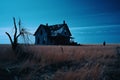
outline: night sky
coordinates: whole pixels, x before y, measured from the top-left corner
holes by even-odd
[[[0,0],[0,44],[6,44],[10,43],[8,38],[6,34],[5,33],[6,31],[12,34],[13,30],[13,22],[12,17],[16,17],[16,21],[18,21],[19,17],[22,21],[22,26],[24,26],[30,32],[34,34],[34,33],[40,24],[44,24],[48,23],[50,25],[54,24],[58,24],[63,23],[63,20],[65,20],[69,27],[73,36],[78,43],[103,43],[101,42],[105,40],[109,43],[120,43],[120,37],[119,39],[120,33],[120,0]],[[32,42],[33,44],[34,42],[34,38],[31,38]]]

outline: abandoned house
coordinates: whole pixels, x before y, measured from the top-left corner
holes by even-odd
[[[46,24],[46,25],[41,24],[38,28],[34,34],[35,38],[35,44],[38,45],[66,45],[70,44],[70,42],[71,36],[72,36],[67,24],[66,25],[65,21],[63,21],[63,24],[50,25]]]

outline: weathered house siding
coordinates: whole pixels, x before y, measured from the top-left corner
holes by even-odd
[[[66,24],[64,20],[63,24],[59,24],[53,25],[48,26],[48,23],[47,25],[43,25],[41,24],[36,31],[34,35],[35,35],[35,44],[38,45],[66,45],[70,43],[70,40],[71,36],[72,36],[67,24]]]
[[[43,27],[41,27],[37,33],[35,37],[35,44],[38,44],[47,45],[48,40],[47,35],[47,33]]]

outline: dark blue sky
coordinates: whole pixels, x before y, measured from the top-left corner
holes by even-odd
[[[13,16],[16,17],[17,21],[20,17],[22,21],[22,25],[27,28],[30,32],[34,33],[37,28],[39,25],[40,24],[44,24],[48,23],[49,24],[53,24],[62,23],[63,20],[67,20],[66,21],[76,41],[85,43],[84,42],[84,41],[85,40],[81,41],[82,39],[76,32],[77,30],[77,33],[85,31],[84,32],[84,33],[89,31],[90,32],[94,33],[97,30],[99,30],[99,32],[103,30],[103,28],[92,30],[94,26],[95,27],[107,27],[108,32],[110,30],[112,29],[108,27],[110,26],[114,26],[113,27],[117,26],[117,34],[119,35],[120,33],[118,30],[120,30],[120,0],[0,0],[0,44],[3,43],[9,43],[9,41],[7,37],[4,32],[10,32],[12,35],[13,27],[13,23],[12,18]],[[86,29],[86,28],[90,28],[91,29]]]

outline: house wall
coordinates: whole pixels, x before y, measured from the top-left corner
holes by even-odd
[[[37,33],[35,37],[35,44],[40,45],[47,45],[48,44],[48,40],[47,33],[43,27],[41,27]]]
[[[41,27],[37,33],[35,37],[35,44],[40,45],[52,45],[63,44],[61,45],[65,44],[63,45],[68,44],[69,44],[70,40],[70,38],[68,37],[64,38],[66,37],[62,38],[56,38],[52,39],[49,37],[48,37],[47,33],[43,27]],[[67,36],[69,36],[69,34],[67,30],[65,28],[64,30],[63,28],[62,35]],[[42,35],[41,33],[42,30]]]

